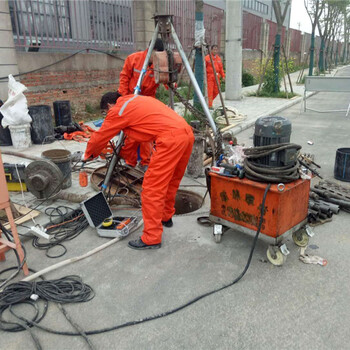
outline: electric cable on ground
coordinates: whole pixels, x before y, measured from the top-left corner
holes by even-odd
[[[186,308],[191,305],[204,298],[227,288],[233,285],[239,281],[245,274],[249,268],[256,245],[258,237],[259,236],[263,221],[265,209],[265,203],[268,192],[272,184],[268,184],[266,188],[264,193],[260,211],[260,218],[258,226],[249,255],[248,260],[243,270],[240,275],[231,282],[223,286],[203,294],[194,298],[188,302],[168,311],[152,316],[145,317],[138,320],[132,321],[127,322],[113,326],[101,329],[88,331],[84,332],[85,336],[99,334],[132,326],[147,322],[168,316]],[[54,334],[70,336],[76,336],[81,335],[80,333],[63,331],[59,331],[41,325],[37,322],[20,317],[21,320],[26,322],[31,325],[48,332]],[[0,326],[3,321],[1,313],[0,315]]]

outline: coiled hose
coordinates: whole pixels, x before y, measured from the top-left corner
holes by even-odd
[[[246,177],[254,181],[273,183],[281,183],[279,182],[287,183],[299,179],[299,163],[296,156],[295,158],[295,162],[291,165],[276,167],[260,164],[255,161],[260,158],[268,156],[275,153],[290,149],[300,150],[302,146],[292,143],[280,143],[282,144],[277,144],[244,149],[246,157],[244,161],[244,168]]]

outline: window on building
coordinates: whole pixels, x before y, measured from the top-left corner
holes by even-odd
[[[116,0],[112,1],[100,0],[86,0],[82,1],[74,0],[9,0],[9,5],[13,31],[16,46],[21,47],[30,47],[37,46],[49,48],[70,48],[72,49],[84,47],[116,47],[121,48],[125,47],[130,48],[133,44],[133,39],[132,0]]]
[[[257,0],[244,0],[243,3],[243,7],[263,14],[268,14],[268,12],[269,6]]]

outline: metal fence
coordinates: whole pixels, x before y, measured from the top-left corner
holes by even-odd
[[[134,46],[133,17],[133,0],[91,0],[79,1],[57,0],[9,0],[9,5],[15,44],[18,47],[22,47],[32,51],[44,48],[76,49],[83,48],[119,48],[123,50],[132,50]]]
[[[166,8],[167,13],[173,15],[173,21],[176,32],[182,44],[183,48],[187,51],[193,47],[195,38],[194,39],[195,29],[195,1],[172,0],[166,2],[167,7]],[[222,20],[224,17],[224,11],[216,7],[204,4],[203,8],[204,22],[204,26],[206,30],[206,42],[211,45],[215,44],[219,46],[220,50]]]
[[[243,41],[242,45],[243,49],[256,49],[256,50],[260,49],[261,31],[262,24],[263,18],[247,12],[243,10]]]
[[[290,36],[291,40],[290,47],[290,52],[294,53],[302,51],[301,50],[302,35],[301,31],[293,29],[289,29],[290,31]]]
[[[223,50],[225,48],[221,48],[221,36],[222,22],[224,18],[224,11],[218,8],[206,4],[205,3],[203,7],[204,17],[204,25],[206,30],[205,34],[206,42],[210,45],[218,45],[219,50]]]

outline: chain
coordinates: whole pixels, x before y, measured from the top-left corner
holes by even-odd
[[[169,84],[169,88],[173,91],[174,94],[184,106],[186,106],[189,111],[194,115],[199,118],[205,121],[205,123],[208,123],[205,114],[193,106],[182,96],[181,95],[173,86],[170,86],[173,84]]]

